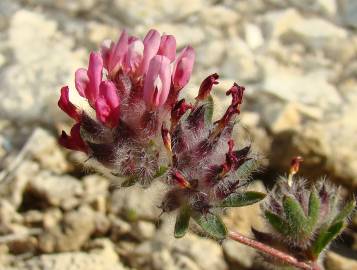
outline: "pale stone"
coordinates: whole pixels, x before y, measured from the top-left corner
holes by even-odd
[[[224,41],[220,40],[214,40],[208,43],[205,43],[201,46],[196,48],[196,61],[197,65],[201,65],[204,67],[209,67],[216,66],[222,61],[224,54],[225,53],[227,49]]]
[[[348,34],[346,30],[342,28],[337,26],[329,21],[318,18],[310,18],[308,19],[304,18],[292,25],[284,32],[282,37],[281,37],[284,42],[300,42],[304,44],[309,47],[317,49],[319,48],[323,48],[325,45],[327,43],[334,40],[343,40],[347,38]]]
[[[306,11],[314,11],[332,16],[336,15],[337,9],[337,5],[336,0],[290,0],[286,1],[289,2],[293,5]]]
[[[37,198],[42,198],[43,200],[51,205],[55,206],[59,206],[63,208],[68,209],[75,207],[79,204],[77,197],[83,194],[83,189],[81,183],[76,179],[70,176],[60,176],[54,175],[47,171],[41,171],[38,175],[30,180],[27,192],[36,194]]]
[[[299,12],[293,8],[289,8],[281,11],[277,11],[268,13],[263,17],[263,28],[266,35],[270,38],[277,38],[279,37],[289,29],[303,20],[303,19]]]
[[[270,93],[284,100],[300,102],[307,105],[313,105],[318,106],[323,109],[332,109],[332,106],[340,105],[342,101],[341,97],[334,86],[328,82],[326,73],[320,70],[310,71],[305,74],[300,70],[280,65],[273,61],[264,61],[265,79],[261,86],[262,90]]]
[[[326,266],[326,270],[348,270],[357,269],[357,261],[355,260],[344,257],[334,252],[330,251],[328,251],[326,257],[325,262]]]
[[[2,109],[2,114],[11,119],[26,121],[36,121],[47,122],[53,124],[53,120],[63,119],[64,115],[58,110],[57,103],[61,84],[70,83],[73,87],[74,77],[74,72],[78,67],[82,66],[83,52],[77,51],[73,51],[74,41],[57,30],[57,22],[46,18],[45,16],[35,12],[24,10],[18,10],[11,19],[8,44],[13,51],[13,60],[10,65],[5,68],[0,76],[0,105]]]
[[[270,131],[276,134],[283,131],[288,130],[293,130],[297,129],[300,125],[301,117],[298,110],[298,105],[294,103],[288,103],[282,108],[274,108],[274,106],[269,106],[263,115],[264,120],[269,127]]]
[[[127,24],[132,25],[141,24],[146,25],[151,24],[169,19],[171,20],[175,20],[183,18],[201,9],[204,4],[203,0],[191,0],[188,5],[186,0],[174,0],[170,1],[162,0],[146,0],[144,5],[142,1],[132,0],[127,1],[119,0],[114,1],[115,10],[115,14],[125,21]]]
[[[261,29],[256,25],[255,24],[247,23],[244,28],[245,34],[245,40],[249,47],[253,50],[258,48],[262,46],[264,42],[264,40]]]
[[[354,0],[340,0],[341,4],[340,3],[342,12],[341,16],[346,25],[356,28],[357,28],[357,15],[356,17],[357,9],[357,2]]]
[[[109,240],[101,239],[96,241],[96,248],[91,250],[88,252],[70,252],[66,253],[35,256],[28,260],[17,260],[15,265],[10,267],[5,266],[4,270],[19,270],[23,269],[44,270],[61,270],[65,269],[70,270],[125,270],[124,266],[120,262],[118,256],[115,252],[114,246]]]
[[[259,68],[257,62],[253,53],[244,41],[238,38],[233,38],[227,41],[227,45],[230,49],[227,53],[226,59],[220,70],[220,74],[225,78],[233,78],[240,81],[247,82],[254,82],[259,81],[261,76]]]
[[[200,26],[194,25],[183,24],[179,24],[159,23],[160,24],[155,24],[151,26],[153,28],[157,30],[161,33],[171,34],[175,36],[178,49],[188,45],[194,46],[199,44],[203,42],[205,38],[205,34]],[[147,25],[143,26],[139,26],[135,28],[135,32],[142,36],[146,34],[148,30],[148,26]]]
[[[217,5],[213,6],[209,6],[200,11],[200,16],[204,24],[209,24],[215,26],[225,26],[234,24],[238,21],[239,17],[237,13],[235,11],[228,8],[222,5]]]

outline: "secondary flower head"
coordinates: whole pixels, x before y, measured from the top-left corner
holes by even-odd
[[[213,102],[210,92],[214,84],[218,83],[218,75],[214,74],[207,77],[202,83],[194,105],[189,104],[183,99],[177,102],[171,112],[171,124],[170,129],[163,127],[162,132],[163,141],[172,158],[172,165],[167,175],[167,183],[171,188],[164,196],[161,206],[162,212],[171,212],[178,209],[175,232],[175,237],[182,237],[188,226],[191,217],[212,237],[223,239],[226,235],[225,227],[219,217],[219,209],[226,207],[235,207],[254,203],[262,199],[265,195],[258,192],[245,192],[242,188],[248,185],[251,174],[258,166],[257,160],[251,150],[250,144],[237,149],[232,138],[232,134],[235,123],[235,119],[239,113],[239,106],[242,102],[244,87],[235,84],[227,91],[227,95],[232,95],[232,103],[219,121],[212,122],[213,108]]]
[[[69,90],[67,86],[61,88],[61,94],[58,104],[61,109],[74,119],[76,123],[70,134],[62,133],[60,143],[67,148],[84,152],[103,164],[115,174],[125,177],[130,178],[133,183],[137,181],[148,183],[156,176],[160,166],[160,144],[156,143],[160,137],[162,123],[170,118],[171,109],[177,101],[179,91],[187,84],[192,72],[194,60],[194,50],[190,47],[184,48],[177,58],[176,55],[176,41],[173,35],[161,35],[157,30],[150,30],[142,41],[137,37],[131,36],[124,30],[116,42],[104,41],[99,52],[92,52],[89,58],[88,67],[78,69],[75,73],[75,86],[80,96],[86,99],[92,112],[83,110],[69,101]]]

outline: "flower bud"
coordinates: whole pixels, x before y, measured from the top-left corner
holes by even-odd
[[[173,62],[175,60],[176,54],[176,41],[173,35],[163,35],[161,38],[160,46],[158,51],[158,55],[162,55],[167,57],[168,59],[169,57],[170,62]]]
[[[140,65],[143,57],[144,45],[142,41],[136,38],[132,37],[131,37],[129,41],[129,46],[128,51],[125,57],[124,65],[124,69],[126,73],[130,72],[135,73],[137,69]]]
[[[113,76],[119,69],[122,64],[124,60],[124,58],[128,50],[128,35],[126,31],[124,30],[118,40],[116,44],[114,44],[110,52],[107,70],[108,70],[109,75]]]
[[[90,55],[88,70],[82,68],[77,70],[75,74],[75,82],[76,88],[79,94],[83,97],[87,98],[91,106],[94,107],[94,105],[99,93],[99,86],[102,80],[103,62],[102,57],[100,53],[92,52]]]
[[[147,71],[150,63],[153,58],[157,53],[160,45],[160,35],[158,31],[151,29],[147,34],[143,42],[144,46],[143,59],[141,65],[141,74],[145,74]]]
[[[148,106],[153,107],[157,107],[162,106],[165,102],[168,96],[170,89],[170,62],[168,58],[164,56],[156,55],[151,61],[145,78],[144,85],[144,99]]]
[[[176,90],[178,91],[182,89],[188,82],[190,78],[193,68],[194,61],[195,59],[195,55],[194,51],[192,47],[188,46],[189,47],[184,48],[182,52],[179,55],[174,65],[172,76],[172,81]]]
[[[96,102],[95,106],[97,118],[99,120],[108,127],[113,128],[118,125],[120,113],[120,102],[116,87],[113,82],[107,81],[103,81],[100,85],[100,94]]]
[[[219,76],[217,73],[215,73],[209,76],[204,80],[203,81],[200,86],[198,95],[196,98],[196,100],[202,100],[206,99],[209,95],[212,89],[213,85],[218,84],[217,78],[218,80]]]

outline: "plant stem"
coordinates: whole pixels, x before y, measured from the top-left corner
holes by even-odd
[[[251,247],[262,252],[291,265],[299,269],[306,270],[321,270],[319,266],[315,263],[312,262],[311,264],[304,262],[302,262],[297,259],[291,255],[266,245],[258,241],[252,239],[241,234],[237,232],[232,232],[232,231],[228,234],[230,239]]]

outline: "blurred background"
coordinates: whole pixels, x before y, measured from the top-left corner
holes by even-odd
[[[213,90],[217,117],[222,114],[230,100],[224,94],[234,81],[247,87],[238,135],[252,142],[264,158],[264,166],[254,187],[263,190],[271,185],[278,175],[287,172],[291,157],[301,155],[305,159],[300,173],[312,181],[325,176],[342,187],[348,194],[357,192],[357,0],[77,0],[0,0],[0,269],[13,270],[27,269],[50,270],[74,269],[99,270],[143,269],[168,270],[185,269],[190,270],[265,269],[254,250],[228,240],[221,245],[192,233],[179,241],[172,238],[173,220],[169,217],[158,217],[160,210],[155,206],[161,190],[153,188],[148,190],[133,189],[110,191],[108,180],[92,172],[84,173],[79,163],[80,157],[63,151],[55,142],[60,129],[69,127],[68,119],[57,107],[60,86],[67,84],[74,88],[74,70],[80,67],[86,67],[90,50],[96,50],[104,39],[116,40],[122,29],[127,29],[130,34],[143,37],[150,27],[174,35],[180,48],[190,44],[196,49],[196,61],[192,80],[183,94],[194,98],[201,80],[215,71],[220,74],[220,84]],[[324,263],[327,270],[357,269],[357,216],[327,254]],[[250,226],[264,226],[259,219],[259,205],[227,212],[225,219],[229,227],[250,235]]]

